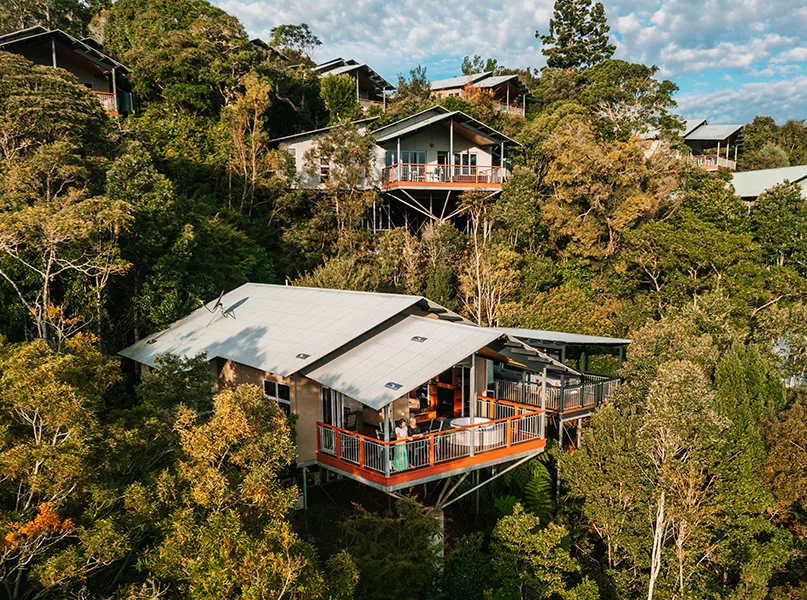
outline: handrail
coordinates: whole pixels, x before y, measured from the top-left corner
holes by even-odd
[[[508,170],[505,166],[484,165],[421,163],[407,163],[399,162],[382,168],[381,179],[383,186],[397,182],[432,183],[455,183],[500,184],[508,177]]]

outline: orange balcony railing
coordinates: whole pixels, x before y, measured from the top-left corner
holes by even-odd
[[[382,188],[397,187],[463,187],[472,188],[477,187],[498,189],[508,174],[507,168],[502,167],[432,164],[399,163],[394,165],[386,167],[382,170],[381,181]]]

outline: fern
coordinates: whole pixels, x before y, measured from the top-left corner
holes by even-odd
[[[509,495],[498,496],[493,499],[494,506],[500,516],[504,516],[511,515],[518,500],[515,496]]]
[[[546,524],[550,522],[554,514],[555,508],[553,498],[553,482],[551,474],[543,462],[536,460],[530,462],[531,478],[527,484],[523,488],[525,499],[525,504],[528,509],[541,519],[542,524]]]

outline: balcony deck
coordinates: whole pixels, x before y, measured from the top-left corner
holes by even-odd
[[[369,110],[372,106],[377,106],[381,108],[383,113],[385,112],[386,106],[385,102],[377,100],[366,98],[359,97],[357,99],[363,111]]]
[[[553,414],[559,414],[564,418],[588,415],[604,402],[610,401],[613,397],[620,384],[619,378],[586,373],[582,384],[562,387],[546,386],[546,412]],[[536,383],[495,380],[495,395],[497,399],[534,407],[540,409],[542,405],[542,384]]]
[[[115,114],[119,111],[117,109],[116,94],[109,92],[93,91],[96,97],[106,112]]]
[[[708,171],[717,171],[722,169],[726,169],[733,172],[736,171],[736,161],[717,154],[705,154],[703,155],[695,155],[686,157],[686,160],[695,166]]]
[[[495,108],[497,111],[521,117],[525,117],[525,107],[522,105],[509,104],[505,102],[495,101]]]
[[[485,422],[388,442],[317,422],[318,434],[317,460],[320,465],[378,489],[394,491],[493,465],[514,460],[543,451],[546,445],[544,410],[480,396],[477,401],[477,416],[489,420]],[[396,471],[395,452],[406,452],[408,465]]]
[[[384,190],[399,188],[458,190],[480,189],[485,190],[499,190],[508,175],[507,169],[502,167],[434,164],[399,163],[382,169],[381,186]]]

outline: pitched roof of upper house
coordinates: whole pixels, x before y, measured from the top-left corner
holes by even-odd
[[[685,137],[697,128],[707,123],[706,119],[692,119],[684,121],[685,127],[682,133],[682,137],[686,138]]]
[[[380,88],[384,90],[391,90],[395,87],[366,64],[357,61],[352,59],[344,59],[339,57],[318,65],[312,69],[322,77],[329,75],[336,75],[348,73],[358,70],[363,72],[370,80]]]
[[[338,124],[325,127],[289,135],[269,140],[269,143],[283,142],[287,142],[293,139],[317,135],[339,127],[345,126],[342,124]],[[364,125],[369,123],[378,119],[379,117],[376,116],[372,117],[367,117],[350,122],[354,125]]]
[[[745,125],[739,124],[720,124],[710,125],[705,119],[701,124],[695,127],[683,136],[685,141],[716,141],[723,140],[728,138],[737,132],[742,130]],[[686,125],[689,127],[689,120]]]
[[[192,357],[204,351],[210,359],[220,357],[286,377],[319,360],[382,323],[417,305],[449,320],[463,320],[459,316],[420,296],[401,295],[249,283],[223,295],[218,305],[210,302],[163,331],[152,334],[121,351],[121,355],[153,367],[157,356],[169,353]]]
[[[447,89],[454,89],[464,87],[470,83],[475,87],[486,88],[491,88],[506,82],[511,81],[517,88],[522,95],[532,95],[532,93],[526,85],[521,80],[517,74],[501,75],[495,75],[491,72],[483,72],[469,75],[464,75],[446,79],[434,81],[430,83],[431,91],[437,91]]]
[[[92,62],[99,64],[107,68],[119,68],[128,73],[130,69],[105,52],[102,45],[97,41],[91,38],[80,40],[61,30],[50,30],[42,26],[39,25],[0,36],[0,49],[5,49],[37,39],[52,36]]]
[[[631,339],[626,339],[561,332],[520,328],[498,328],[502,331],[514,337],[525,340],[532,340],[552,343],[574,345],[600,345],[623,346],[631,343]]]
[[[498,144],[503,143],[517,145],[521,144],[489,126],[460,111],[451,111],[441,106],[437,105],[383,127],[373,132],[377,142],[382,143],[393,139],[411,134],[430,126],[442,123],[453,119],[455,128],[459,128],[461,133],[470,139],[478,138],[474,143],[483,142],[478,145]]]
[[[736,194],[743,198],[756,198],[765,191],[777,185],[785,182],[798,183],[807,189],[807,165],[797,166],[732,173],[732,182]]]

